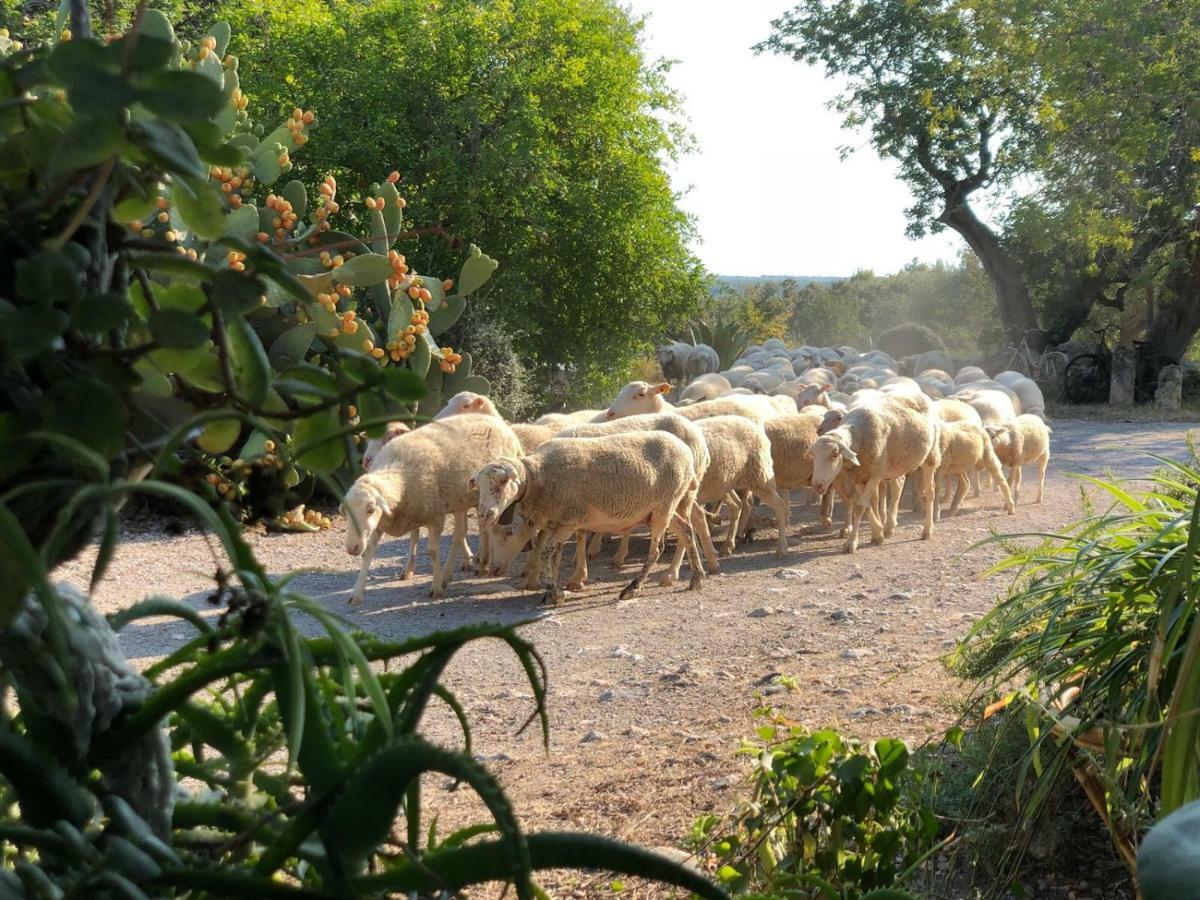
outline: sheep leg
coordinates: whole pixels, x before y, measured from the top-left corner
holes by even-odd
[[[657,562],[661,555],[664,532],[670,519],[659,510],[652,514],[650,524],[650,548],[647,559],[639,573],[618,595],[618,600],[627,600],[637,594],[650,570]]]
[[[1019,494],[1022,477],[1021,464],[1016,462],[1011,468],[1009,478],[1009,482],[1014,502],[1019,502]]]
[[[600,554],[606,535],[597,531],[592,536],[588,549],[588,556],[593,559]]]
[[[980,487],[981,477],[980,472],[977,470],[971,474],[972,489],[971,498],[979,498],[981,491]]]
[[[933,503],[934,467],[926,463],[919,471],[920,479],[919,483],[927,502],[924,505],[924,522],[922,532],[922,540],[927,540],[931,538],[933,533]]]
[[[549,538],[549,532],[546,528],[538,531],[536,539],[526,561],[525,574],[525,588],[529,590],[536,590],[541,586],[544,566],[546,545]]]
[[[704,577],[695,530],[690,521],[690,517],[686,517],[678,511],[685,506],[689,511],[694,512],[696,503],[690,498],[686,498],[679,506],[671,518],[670,529],[677,537],[677,548],[685,544],[689,557],[689,563],[692,568],[692,573],[689,583],[689,590],[696,590],[700,588]]]
[[[443,575],[440,558],[440,540],[443,529],[443,522],[439,519],[436,523],[427,526],[427,550],[431,560],[432,572],[432,583],[429,595],[432,598],[440,598],[444,596]]]
[[[577,542],[576,543],[575,568],[571,578],[567,585],[567,590],[576,591],[581,590],[588,577],[587,558],[588,537],[587,532],[581,530],[576,533]]]
[[[610,568],[620,569],[625,563],[629,550],[630,537],[632,529],[622,533],[618,548],[610,564]]]
[[[959,474],[950,509],[951,516],[960,514],[961,504],[966,495],[971,480],[964,474]]]
[[[474,566],[476,561],[469,545],[466,535],[465,522],[466,524],[466,512],[463,512],[464,525],[463,534],[455,551],[456,553],[461,552],[463,558],[462,565],[462,571],[470,571]],[[482,553],[482,533],[481,535],[481,555]]]
[[[453,578],[459,552],[466,541],[467,511],[463,510],[454,514],[454,525],[441,585],[443,592]]]
[[[905,484],[907,479],[902,477],[885,482],[881,485],[882,491],[883,534],[885,538],[892,536],[897,526],[898,518],[898,512]],[[917,499],[917,488],[914,482],[913,495]]]
[[[545,555],[549,563],[549,571],[547,581],[547,589],[543,596],[543,603],[559,606],[565,602],[565,593],[561,584],[561,561],[563,546],[565,542],[575,530],[570,526],[560,526],[554,529],[546,529],[547,536]]]
[[[405,567],[400,576],[400,580],[407,580],[411,579],[415,571],[415,566],[419,548],[420,534],[420,527],[413,529],[409,536],[409,549],[408,558]]]
[[[740,499],[732,492],[722,499],[722,509],[717,513],[722,516],[724,511],[728,512],[729,522],[722,543],[721,556],[730,556],[736,544],[736,533],[738,521],[740,517]]]
[[[367,541],[362,554],[362,566],[348,602],[352,606],[362,606],[369,568],[374,556],[379,542],[383,534],[382,529],[377,528]],[[415,547],[413,552],[410,556],[415,554]]]
[[[740,540],[745,543],[749,538],[747,534],[753,509],[753,498],[751,493],[747,491],[736,491],[737,503],[741,505],[736,517],[737,523],[734,531],[735,541]]]
[[[1008,515],[1013,515],[1015,511],[1015,494],[1011,491],[1008,483],[1004,478],[1002,466],[994,453],[989,453],[985,458],[984,462],[999,488],[1004,499],[1005,510]]]
[[[693,529],[696,534],[703,549],[708,574],[715,575],[720,574],[720,568],[715,547],[713,543],[707,518],[702,507],[693,502],[690,515]]]
[[[828,491],[821,498],[820,509],[819,513],[820,517],[820,523],[825,530],[831,530],[833,526],[833,515],[834,491]]]
[[[1035,503],[1041,503],[1043,498],[1044,490],[1044,482],[1049,460],[1048,452],[1041,455],[1037,460],[1038,470],[1038,488]]]
[[[934,494],[929,502],[933,503],[933,513],[935,522],[940,520],[941,516],[942,496],[943,489],[949,478],[939,469],[935,474]]]
[[[777,558],[784,558],[788,548],[788,533],[790,513],[786,490],[781,493],[777,491],[773,479],[765,485],[759,488],[754,492],[774,510],[778,529],[777,546]]]
[[[848,505],[847,539],[843,549],[847,553],[854,553],[858,545],[858,535],[862,518],[870,508],[873,500],[876,500],[877,485],[871,484],[864,487],[852,488],[851,501]],[[873,512],[872,519],[876,519]]]

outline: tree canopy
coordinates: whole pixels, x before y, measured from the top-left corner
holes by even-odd
[[[352,191],[361,175],[406,160],[402,181],[411,222],[436,225],[490,249],[502,265],[475,308],[520,335],[527,362],[547,373],[566,365],[593,377],[618,378],[624,362],[692,309],[703,293],[702,268],[687,248],[693,225],[678,207],[663,164],[688,146],[677,120],[677,98],[666,85],[666,66],[648,62],[639,44],[640,23],[612,0],[519,0],[486,4],[458,0],[437,4],[400,0],[364,4],[341,0],[227,0],[218,11],[235,25],[234,52],[253,54],[258,63],[244,86],[259,105],[287,110],[302,104],[354,128],[314,135],[296,172],[310,182],[330,170]],[[430,267],[455,250],[437,237],[424,237],[413,257]]]
[[[1031,336],[1030,344],[1062,342],[1092,318],[1121,314],[1125,342],[1138,342],[1149,367],[1181,357],[1200,325],[1200,256],[1195,238],[1200,137],[1200,4],[1193,0],[994,0],[805,0],[773,23],[773,33],[760,49],[784,53],[846,80],[835,102],[849,128],[867,127],[875,151],[898,162],[915,198],[909,213],[911,233],[949,226],[963,236],[990,276],[999,314],[1012,341]],[[976,217],[968,201],[986,192],[996,226]]]

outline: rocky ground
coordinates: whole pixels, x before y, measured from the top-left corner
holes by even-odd
[[[534,729],[515,734],[532,709],[530,690],[515,659],[496,642],[471,647],[454,662],[446,680],[463,701],[475,729],[475,750],[501,778],[528,829],[584,829],[653,846],[679,844],[698,814],[728,810],[740,795],[741,764],[734,756],[741,737],[752,732],[751,711],[764,700],[807,727],[833,726],[863,738],[898,735],[916,743],[937,737],[956,720],[966,687],[947,672],[940,660],[1005,588],[1009,577],[982,575],[1003,553],[996,544],[977,545],[994,533],[1050,532],[1079,515],[1083,484],[1069,473],[1145,477],[1158,464],[1143,453],[1185,454],[1185,424],[1124,424],[1056,420],[1045,500],[1035,506],[1029,475],[1016,518],[1004,517],[997,493],[966,501],[962,515],[942,521],[932,541],[920,541],[917,514],[903,515],[896,536],[885,545],[843,555],[838,538],[821,532],[810,507],[794,507],[791,551],[779,561],[768,533],[724,563],[724,572],[696,592],[648,586],[639,598],[618,603],[615,596],[632,571],[614,572],[603,561],[592,568],[598,580],[552,611],[508,582],[468,578],[455,581],[446,600],[428,600],[427,560],[421,559],[414,582],[400,582],[406,541],[381,548],[361,611],[345,607],[357,568],[342,548],[343,528],[317,534],[251,534],[251,544],[272,573],[308,569],[291,586],[321,600],[360,628],[395,639],[468,623],[533,621],[523,629],[544,656],[550,673],[550,749]],[[169,537],[158,523],[133,520],[95,600],[109,612],[153,594],[184,597],[209,616],[218,613],[203,603],[216,564],[215,543],[194,532]],[[147,665],[187,639],[189,630],[177,621],[142,620],[127,628],[121,637],[128,655]],[[462,791],[451,793],[433,783],[426,802],[449,822],[483,814]],[[556,881],[556,896],[592,896],[605,890],[603,877],[574,876]],[[86,587],[91,561],[85,556],[62,568],[61,576]],[[454,739],[450,717],[434,710],[428,728],[434,738]]]

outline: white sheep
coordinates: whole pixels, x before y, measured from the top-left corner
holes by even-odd
[[[568,413],[547,413],[534,420],[533,424],[558,428],[568,427],[570,425],[604,421],[606,419],[605,410],[589,409],[585,409]],[[667,390],[670,391],[670,385],[666,385]]]
[[[959,386],[976,383],[988,380],[988,375],[983,369],[977,366],[969,365],[962,368],[957,372],[954,378],[955,384]]]
[[[669,527],[689,553],[692,569],[690,588],[698,588],[704,580],[695,538],[687,518],[699,487],[690,449],[675,436],[655,431],[549,441],[528,457],[495,459],[481,467],[470,481],[479,491],[478,512],[481,523],[494,524],[505,509],[517,502],[523,522],[539,532],[534,555],[550,560],[551,578],[544,600],[557,604],[564,600],[560,570],[562,544],[578,531],[621,531],[648,523],[650,528],[650,554],[639,574],[621,591],[620,600],[635,595],[662,552],[663,535]]]
[[[470,476],[489,460],[502,456],[519,457],[522,453],[520,442],[506,423],[493,416],[461,415],[432,423],[384,446],[374,461],[372,470],[355,481],[342,504],[347,514],[346,551],[352,555],[362,555],[362,567],[349,601],[354,606],[362,603],[369,567],[381,537],[385,534],[404,535],[422,527],[428,529],[428,549],[433,567],[432,597],[444,596],[445,586],[449,583],[459,547],[465,541],[466,513],[474,501],[468,486]],[[454,535],[444,568],[439,568],[439,541],[446,515],[455,515]]]
[[[788,507],[776,489],[770,442],[762,426],[743,417],[726,415],[698,420],[694,423],[701,431],[710,455],[710,463],[700,483],[696,501],[701,504],[727,501],[730,506],[730,521],[723,544],[723,554],[731,553],[744,524],[748,522],[752,502],[749,494],[757,495],[774,510],[779,528],[777,542],[777,556],[783,558],[787,548]],[[676,551],[669,578],[677,578],[683,550],[680,546]]]
[[[715,373],[720,369],[720,359],[715,349],[706,344],[697,344],[689,351],[684,367],[685,379],[692,380],[703,375]]]
[[[768,420],[763,426],[770,444],[776,487],[786,503],[790,507],[790,490],[800,488],[812,488],[813,461],[808,451],[819,436],[819,428],[827,411],[822,405],[803,408],[797,414],[781,416]],[[820,515],[823,526],[827,528],[831,527],[832,493],[827,493],[822,499]]]
[[[693,420],[721,415],[741,415],[761,422],[773,416],[795,411],[795,403],[790,398],[778,396],[771,397],[732,393],[706,402],[684,407],[675,407],[664,397],[671,390],[667,383],[652,385],[643,381],[635,381],[623,386],[606,412],[606,418],[610,420],[632,415],[655,413],[674,412]]]
[[[709,373],[696,378],[685,387],[680,396],[681,404],[687,402],[700,402],[715,399],[729,392],[734,387],[725,375],[718,373]]]
[[[980,423],[967,419],[950,422],[943,421],[939,429],[940,462],[935,477],[938,483],[953,477],[956,484],[950,511],[951,515],[958,515],[968,483],[981,468],[989,471],[1000,488],[1004,501],[1006,513],[1012,515],[1015,509],[1013,497],[1004,478],[1000,461],[994,451],[989,434]],[[935,498],[934,515],[935,520],[940,519],[941,497]]]
[[[364,471],[370,471],[375,459],[384,446],[394,439],[412,431],[407,424],[399,421],[388,423],[383,434],[378,438],[373,438],[368,440],[364,449],[361,460],[361,465]]]
[[[841,424],[818,438],[809,451],[813,459],[813,488],[821,497],[839,481],[841,491],[848,499],[847,541],[843,549],[850,554],[856,550],[862,516],[869,512],[873,543],[882,543],[889,528],[894,529],[899,497],[899,480],[913,471],[920,471],[923,496],[932,498],[932,482],[937,460],[936,451],[937,427],[929,399],[922,393],[899,392],[880,394],[847,411]],[[891,501],[883,511],[887,522],[881,521],[872,507],[884,482],[892,482]],[[921,538],[928,539],[933,531],[933,505],[925,503],[925,520]]]
[[[1037,415],[1023,414],[1007,422],[999,424],[989,424],[985,426],[991,438],[994,450],[1001,463],[1010,469],[1008,483],[1011,488],[1014,502],[1018,500],[1022,478],[1021,466],[1035,462],[1038,467],[1038,488],[1035,503],[1040,503],[1043,497],[1045,476],[1050,456],[1050,437],[1052,430]]]
[[[692,344],[676,341],[657,348],[656,355],[664,378],[669,382],[683,383],[685,376],[685,367],[692,348]]]

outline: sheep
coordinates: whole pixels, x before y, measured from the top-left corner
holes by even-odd
[[[862,515],[869,513],[873,543],[882,543],[890,529],[894,529],[899,497],[898,483],[888,489],[893,499],[885,513],[886,522],[881,521],[871,507],[882,483],[900,478],[920,469],[923,495],[931,498],[933,475],[937,460],[936,446],[937,428],[929,399],[920,393],[897,392],[878,395],[847,411],[841,424],[819,437],[808,451],[813,460],[813,489],[822,497],[839,481],[842,492],[849,496],[848,536],[843,549],[848,553],[856,551]],[[933,527],[933,503],[925,503],[925,519],[921,539],[931,538]]]
[[[695,537],[686,517],[693,504],[699,487],[691,450],[674,435],[656,431],[551,441],[521,459],[500,457],[480,467],[469,482],[480,493],[477,508],[481,523],[495,524],[503,511],[516,502],[527,525],[540,531],[534,553],[550,561],[551,577],[544,601],[558,605],[565,599],[559,573],[562,543],[577,531],[622,531],[648,522],[650,529],[650,554],[638,575],[619,593],[620,600],[635,595],[661,554],[664,533],[669,527],[688,551],[692,569],[690,589],[699,588],[703,579]]]
[[[567,413],[547,413],[535,420],[533,424],[558,428],[568,427],[570,425],[604,421],[606,410],[584,409],[575,412]],[[670,385],[666,385],[667,391],[671,389]]]
[[[914,373],[918,376],[929,370],[940,370],[946,373],[954,367],[950,356],[945,351],[937,350],[932,350],[920,354],[914,365]]]
[[[724,375],[717,373],[709,373],[696,378],[687,385],[681,394],[680,402],[700,402],[717,398],[727,393],[733,389],[733,385]]]
[[[983,422],[977,410],[968,403],[960,399],[951,397],[936,399],[933,403],[933,408],[940,421],[944,423],[951,422],[969,422],[982,427]]]
[[[1023,414],[1007,422],[985,425],[997,457],[1010,471],[1008,482],[1011,488],[1014,503],[1018,501],[1022,478],[1021,467],[1026,464],[1037,463],[1039,483],[1035,503],[1040,503],[1043,497],[1045,475],[1050,455],[1050,435],[1052,431],[1037,415]]]
[[[364,449],[361,460],[361,465],[364,471],[370,471],[376,458],[383,447],[396,438],[411,431],[408,425],[402,422],[391,422],[386,425],[384,433],[378,438],[369,439]]]
[[[1017,413],[1010,397],[1002,391],[991,389],[983,389],[956,393],[956,397],[965,401],[976,410],[984,424],[1001,424],[1015,418]]]
[[[715,349],[707,344],[698,344],[691,348],[684,365],[684,375],[687,380],[693,380],[699,376],[716,373],[720,368],[720,359]]]
[[[960,386],[988,380],[987,373],[981,368],[977,366],[965,366],[957,372],[954,378],[955,384]]]
[[[514,423],[510,426],[518,439],[525,453],[530,453],[557,434],[559,430],[551,426],[528,423]]]
[[[674,435],[686,444],[693,455],[693,462],[697,477],[702,481],[711,462],[711,455],[702,430],[686,418],[672,413],[661,413],[630,416],[604,423],[575,426],[559,433],[558,438],[600,437],[615,434],[643,431],[661,431]],[[705,516],[699,506],[685,512],[691,521],[704,554],[709,574],[719,574],[719,565]],[[620,568],[628,552],[628,533],[626,531],[613,561],[614,567]],[[587,578],[586,562],[580,563],[577,558],[576,578],[580,583]]]
[[[768,420],[763,426],[769,440],[776,485],[786,504],[790,505],[789,490],[797,488],[809,488],[812,484],[812,460],[807,452],[819,435],[818,430],[827,410],[820,406],[802,408],[797,414],[781,416]],[[831,512],[832,494],[827,494],[821,501],[821,523],[827,528],[832,526]]]
[[[673,341],[657,349],[656,354],[664,379],[670,382],[682,383],[685,377],[685,366],[693,346],[685,342]]]
[[[743,395],[732,392],[717,399],[684,407],[674,407],[664,396],[671,388],[666,384],[652,385],[643,381],[635,381],[623,386],[606,412],[606,418],[610,420],[637,414],[675,412],[694,421],[698,419],[727,414],[742,415],[760,422],[775,415],[795,411],[795,403],[786,397],[774,397]]]
[[[778,530],[776,554],[780,559],[787,553],[788,506],[776,489],[770,442],[762,426],[740,416],[726,415],[699,420],[695,424],[702,434],[710,455],[710,463],[700,482],[696,500],[700,504],[721,502],[732,497],[737,501],[730,503],[730,521],[723,544],[723,554],[731,553],[743,525],[748,521],[751,502],[748,494],[753,493],[765,501],[775,511]],[[663,580],[665,584],[677,578],[684,549],[681,544],[676,550],[669,573]]]
[[[454,395],[443,407],[434,418],[435,421],[461,414],[474,414],[501,416],[491,399],[483,395],[469,391],[461,391]]]
[[[404,535],[424,526],[428,531],[428,549],[433,567],[432,597],[442,597],[450,580],[458,550],[465,537],[466,513],[473,503],[467,484],[470,476],[489,460],[502,456],[521,457],[521,445],[511,428],[500,419],[492,416],[460,415],[432,423],[386,445],[374,461],[372,470],[355,481],[342,504],[347,514],[346,551],[353,556],[362,555],[362,568],[350,597],[351,605],[362,604],[369,567],[383,534]],[[455,515],[454,535],[444,568],[439,568],[439,541],[446,515]]]
[[[981,467],[992,474],[1002,493],[1007,514],[1014,515],[1015,507],[1013,497],[1004,479],[1000,461],[994,451],[989,433],[978,422],[965,419],[951,422],[943,421],[939,429],[940,462],[934,479],[939,483],[951,476],[955,476],[956,485],[950,510],[951,515],[958,514],[969,481]],[[941,499],[935,492],[934,518],[939,521],[941,510]]]

